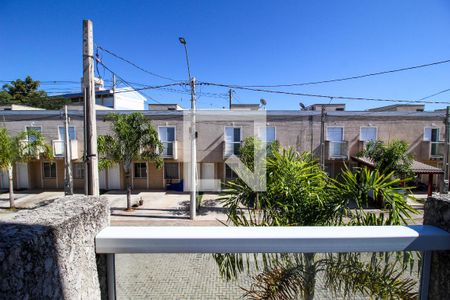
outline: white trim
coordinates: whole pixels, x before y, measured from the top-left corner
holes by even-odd
[[[376,130],[375,140],[379,139],[378,138],[378,127],[376,126],[360,126],[359,138],[359,142],[360,141],[366,142],[370,140],[362,140],[361,137],[361,133],[363,128],[375,128]]]
[[[185,226],[180,227],[156,226],[135,227],[125,226],[111,226],[104,229],[97,234],[95,241],[97,253],[301,253],[354,252],[426,251],[433,250],[450,250],[450,234],[442,229],[428,225],[413,225],[411,226],[328,226],[306,227],[254,227],[238,226],[197,227]]]
[[[425,126],[423,130],[423,134],[422,139],[423,141],[432,142],[431,139],[431,137],[432,133],[431,133],[429,141],[428,139],[425,139],[425,130],[428,129],[437,129],[438,131],[438,141],[432,141],[435,143],[441,142],[441,137],[440,139],[441,132],[440,127],[434,126]]]

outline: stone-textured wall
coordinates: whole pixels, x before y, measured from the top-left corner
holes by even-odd
[[[431,264],[431,269],[429,291],[429,300],[438,299],[450,299],[450,251],[436,251],[432,253]],[[438,197],[429,197],[426,202],[425,207],[424,220],[424,224],[438,227],[450,232],[450,195],[443,195]]]
[[[19,211],[13,219],[7,222],[0,222],[0,299],[99,299],[104,296],[105,288],[104,258],[95,256],[95,236],[100,230],[109,225],[109,208],[106,199],[81,196],[61,197],[50,204],[31,210]]]

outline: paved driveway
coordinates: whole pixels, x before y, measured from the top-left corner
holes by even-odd
[[[110,202],[111,208],[111,221],[113,225],[134,225],[138,224],[143,225],[220,225],[219,221],[226,221],[226,217],[225,210],[217,199],[219,196],[216,194],[204,194],[202,200],[200,209],[198,213],[196,222],[189,221],[190,195],[186,193],[167,192],[163,191],[160,192],[140,192],[132,195],[132,203],[137,203],[141,198],[143,201],[143,205],[135,208],[132,212],[123,211],[126,207],[126,195],[112,192],[104,194],[103,197],[107,198]]]

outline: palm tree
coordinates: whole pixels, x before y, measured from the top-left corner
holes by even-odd
[[[46,143],[44,136],[38,131],[32,129],[22,132],[15,136],[10,136],[5,128],[0,128],[0,169],[6,169],[8,174],[9,182],[9,192],[10,208],[15,208],[14,189],[13,166],[18,162],[27,162],[33,159],[39,159],[41,156],[45,158],[51,158],[53,155],[50,145]]]
[[[403,224],[415,212],[407,203],[397,186],[401,179],[391,179],[392,174],[383,175],[378,172],[360,168],[354,172],[348,170],[344,171],[341,181],[331,179],[321,169],[317,161],[309,153],[299,154],[292,149],[282,149],[267,159],[267,191],[257,196],[242,180],[238,179],[229,183],[227,194],[221,199],[228,210],[228,219],[234,226],[310,226],[333,225],[386,225]],[[371,263],[353,263],[362,261],[360,254],[330,254],[320,257],[313,253],[300,253],[298,254],[259,254],[262,265],[253,265],[253,271],[262,272],[253,277],[253,284],[245,291],[245,296],[252,299],[295,299],[300,296],[304,299],[313,299],[317,273],[324,273],[329,286],[340,287],[348,294],[359,292],[366,295],[389,295],[406,297],[415,295],[411,290],[415,283],[408,279],[397,279],[403,268],[397,269],[401,254],[397,255],[385,269],[380,264],[379,255],[372,256]],[[241,254],[214,254],[222,276],[228,279],[233,279],[242,271],[252,269],[249,263],[251,257]],[[366,212],[363,208],[367,203],[369,193],[374,197],[381,195],[386,199],[386,215]],[[350,275],[355,274],[355,269],[366,275],[350,279]],[[354,202],[355,209],[348,209],[350,201]],[[391,284],[380,286],[380,279]],[[248,146],[244,143],[243,148]]]
[[[131,189],[130,174],[132,162],[137,160],[154,161],[159,169],[162,165],[163,161],[160,155],[163,150],[163,145],[159,140],[157,132],[150,121],[141,113],[136,112],[129,114],[118,114],[114,113],[108,114],[107,119],[112,121],[112,135],[104,135],[98,137],[98,151],[100,156],[99,165],[100,170],[114,165],[122,163],[123,170],[126,178],[127,194],[127,210],[131,210]]]

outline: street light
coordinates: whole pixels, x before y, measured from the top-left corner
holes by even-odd
[[[189,60],[187,48],[186,41],[183,37],[179,37],[179,42],[184,46],[187,66],[189,79],[189,83],[191,87],[191,142],[191,165],[190,172],[191,182],[190,205],[190,216],[191,220],[195,220],[196,216],[196,202],[197,178],[196,166],[197,162],[196,153],[196,139],[197,135],[196,128],[195,112],[196,108],[195,91],[195,78],[191,77]]]
[[[191,79],[190,66],[189,60],[187,47],[187,43],[184,37],[179,37],[179,42],[184,46],[186,59],[188,72],[189,83],[191,83]]]

